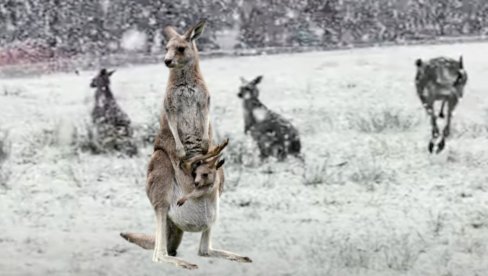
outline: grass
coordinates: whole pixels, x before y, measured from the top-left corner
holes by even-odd
[[[3,86],[3,96],[10,96],[17,97],[22,96],[23,92],[24,92],[22,88],[18,87],[13,87]]]
[[[238,127],[242,120],[242,113],[234,93],[228,92],[238,87],[221,81],[226,63],[209,62],[205,72],[217,100],[213,115],[216,142],[229,136],[231,142],[224,152],[226,163],[225,186],[215,240],[217,246],[252,256],[257,265],[239,266],[218,261],[219,272],[232,270],[237,274],[264,274],[273,270],[276,274],[347,275],[427,275],[471,275],[486,268],[486,246],[479,241],[486,240],[486,207],[483,201],[488,191],[486,174],[483,165],[488,158],[486,146],[488,130],[482,123],[465,123],[476,115],[460,113],[454,120],[453,134],[445,151],[436,156],[430,156],[425,148],[430,130],[428,121],[415,101],[416,107],[379,106],[371,103],[376,96],[381,101],[392,99],[389,92],[398,88],[397,102],[408,104],[416,95],[404,96],[414,92],[399,81],[405,79],[411,84],[412,65],[410,61],[404,68],[387,68],[393,83],[372,82],[357,73],[349,90],[340,88],[345,84],[329,71],[306,70],[300,74],[293,74],[292,66],[276,66],[276,71],[269,70],[270,90],[274,84],[300,88],[309,81],[310,99],[302,100],[301,90],[290,90],[290,98],[269,96],[269,104],[290,114],[295,107],[300,111],[292,113],[302,138],[306,167],[292,158],[279,164],[272,160],[260,161],[255,143]],[[79,245],[77,254],[90,251],[101,240],[91,234],[95,228],[109,234],[114,229],[140,229],[148,234],[154,225],[153,215],[144,194],[145,176],[148,158],[142,154],[135,158],[116,158],[110,149],[95,157],[89,152],[81,153],[59,163],[59,150],[66,149],[70,154],[96,138],[87,134],[93,130],[91,125],[73,126],[76,132],[73,140],[61,122],[58,127],[53,113],[41,117],[49,126],[42,125],[33,131],[27,127],[12,130],[22,138],[4,164],[14,172],[10,181],[13,191],[5,202],[24,202],[20,205],[13,204],[12,214],[28,214],[41,218],[35,228],[24,229],[30,235],[43,231],[50,236],[49,226],[70,231],[80,228],[72,244]],[[127,109],[135,119],[133,140],[142,152],[149,151],[154,135],[158,128],[158,108],[145,108],[161,101],[161,95],[139,97],[132,93],[127,95]],[[135,262],[130,266],[125,266],[127,260],[140,258],[142,252],[134,249],[121,254],[121,258],[106,260],[96,255],[86,255],[81,264],[102,272],[105,261],[121,262],[113,267],[126,271],[133,269],[148,274],[173,270],[171,266],[155,267]],[[60,210],[75,218],[71,221],[42,210],[63,202],[57,199],[67,195],[74,196],[72,208]],[[343,57],[350,65],[355,53],[347,53],[344,57],[326,56],[337,61],[337,77],[343,78]],[[198,235],[185,235],[182,248],[184,257],[198,241]],[[7,219],[15,223],[7,229],[6,238],[15,239],[20,222],[7,212]],[[76,98],[60,98],[61,110],[71,108]],[[101,253],[112,248],[121,241],[115,237],[103,244]],[[384,72],[383,61],[391,59],[373,58],[367,61]],[[20,240],[14,244],[6,244],[7,253],[15,253],[22,244]],[[147,74],[132,74],[135,82],[144,83],[138,91],[145,92],[146,82],[137,78]],[[215,265],[198,258],[204,272]],[[42,115],[44,105],[37,105],[45,97],[40,95],[34,109]],[[35,169],[20,176],[21,172],[34,166],[19,163],[36,161]],[[248,64],[243,59],[241,63],[255,71],[255,59]],[[88,117],[80,103],[78,117]],[[37,153],[34,159],[22,156],[31,151]],[[59,249],[48,243],[45,252]],[[319,58],[307,59],[302,64],[312,64]],[[39,257],[25,250],[26,258]],[[110,213],[99,212],[108,206],[112,206]],[[97,223],[86,226],[86,217]],[[234,76],[233,66],[225,70]],[[44,93],[56,92],[56,85]],[[56,94],[69,95],[59,89]],[[455,132],[458,125],[460,130],[458,138]],[[30,118],[27,113],[18,119]],[[110,225],[103,223],[110,216]],[[41,189],[42,194],[30,194]],[[351,114],[346,110],[360,110]],[[60,234],[54,231],[50,238]],[[139,99],[145,103],[135,104]]]
[[[123,154],[129,156],[137,155],[138,151],[137,145],[134,141],[133,137],[124,135],[117,129],[109,125],[96,125],[86,122],[84,122],[76,127],[73,133],[73,139],[70,145],[76,150],[87,151],[94,154],[117,153]]]
[[[6,190],[9,188],[8,183],[11,173],[10,169],[7,165],[7,161],[9,158],[11,152],[11,148],[12,146],[10,141],[9,140],[9,133],[8,131],[0,130],[0,188]]]
[[[141,125],[134,125],[134,136],[136,141],[140,142],[142,147],[153,146],[156,136],[160,129],[160,114],[158,108],[152,107],[154,108],[147,108],[147,110],[151,110],[146,117],[145,123]]]
[[[356,160],[354,169],[350,176],[350,180],[355,183],[360,185],[366,187],[367,191],[373,192],[376,191],[378,185],[383,183],[387,183],[395,181],[395,173],[387,168],[388,167],[376,158],[372,157],[370,158],[360,158]]]
[[[333,235],[327,235],[327,239],[316,236],[310,238],[308,253],[306,259],[311,262],[313,266],[324,268],[329,274],[323,275],[362,275],[361,272],[372,271],[381,271],[386,269],[403,273],[409,271],[413,266],[427,245],[419,235],[405,232],[397,233],[401,229],[396,229],[399,230],[381,234],[370,230],[366,230],[367,234],[352,233],[347,231]]]
[[[409,131],[416,127],[420,124],[420,120],[418,116],[408,113],[404,111],[390,108],[377,111],[369,111],[365,113],[357,112],[348,114],[348,119],[350,123],[350,127],[364,133],[381,133],[387,131]]]
[[[455,164],[463,164],[471,168],[477,168],[488,165],[488,158],[484,152],[475,152],[468,150],[464,150],[456,148],[449,148],[447,155],[447,162]]]
[[[323,158],[325,159],[319,160],[310,161],[304,166],[304,170],[302,175],[303,181],[304,186],[315,186],[323,184],[338,184],[343,183],[342,178],[342,173],[341,168],[345,163],[337,165],[331,165],[328,157]]]
[[[488,124],[473,123],[459,122],[455,120],[452,123],[452,137],[455,138],[471,138],[488,137]]]

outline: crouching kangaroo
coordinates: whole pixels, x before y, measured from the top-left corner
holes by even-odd
[[[123,135],[129,136],[132,134],[131,121],[128,115],[120,107],[117,103],[110,87],[110,78],[115,71],[107,71],[106,69],[102,69],[95,78],[93,78],[90,84],[90,88],[96,88],[95,97],[95,104],[91,114],[92,122],[96,124],[107,124],[121,130]]]
[[[92,122],[95,126],[89,133],[93,141],[89,145],[89,149],[96,153],[104,152],[109,149],[117,150],[131,156],[138,154],[137,145],[132,140],[133,130],[131,126],[131,121],[129,117],[118,104],[114,96],[110,87],[110,78],[115,71],[109,71],[102,69],[92,80],[90,84],[90,88],[96,88],[95,97],[95,103],[91,113]]]
[[[260,155],[262,159],[273,156],[282,161],[290,154],[302,159],[300,155],[301,145],[298,131],[289,121],[278,114],[270,110],[258,99],[259,95],[259,90],[257,86],[262,81],[262,76],[260,76],[249,82],[241,78],[242,85],[238,94],[238,97],[243,99],[244,119],[244,134],[250,132],[252,137],[257,144],[260,151]]]
[[[165,65],[171,69],[160,121],[160,131],[155,141],[154,152],[148,165],[146,192],[156,214],[156,233],[154,237],[142,234],[128,233],[121,233],[122,237],[144,248],[153,249],[153,262],[167,262],[186,269],[195,269],[197,266],[175,257],[184,232],[202,232],[198,255],[222,258],[240,262],[252,262],[249,258],[228,251],[213,249],[210,242],[212,227],[217,218],[219,207],[219,198],[223,190],[224,180],[223,161],[217,158],[228,142],[215,147],[212,140],[212,130],[208,117],[210,97],[200,72],[198,54],[195,41],[201,34],[206,22],[202,21],[191,28],[181,36],[171,27],[165,28],[164,33],[168,41],[166,46]],[[207,185],[211,182],[208,190],[199,194],[192,193],[203,183]],[[197,173],[207,179],[202,182],[197,180]],[[210,170],[203,172],[205,168]]]

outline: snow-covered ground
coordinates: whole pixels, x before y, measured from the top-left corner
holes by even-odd
[[[488,275],[488,66],[487,43],[455,45],[376,48],[288,55],[211,59],[202,61],[202,69],[213,97],[212,117],[218,137],[231,138],[226,165],[227,182],[213,239],[214,247],[233,251],[252,257],[252,265],[197,257],[199,234],[186,233],[179,251],[181,257],[199,265],[196,275]],[[8,131],[10,156],[1,168],[8,181],[6,186],[0,186],[0,275],[170,275],[186,275],[187,271],[151,261],[152,253],[120,239],[119,231],[154,233],[154,216],[145,194],[145,173],[152,147],[142,147],[139,156],[130,159],[115,154],[95,155],[73,151],[69,145],[72,130],[82,129],[93,103],[93,92],[88,86],[93,72],[67,73],[30,78],[0,80],[0,132]],[[469,79],[464,98],[455,113],[453,135],[442,155],[430,156],[427,151],[430,126],[414,90],[414,59],[445,55],[456,57],[463,53]],[[237,96],[240,75],[249,79],[259,74],[264,74],[260,98],[269,107],[291,119],[301,133],[306,166],[293,159],[281,164],[271,161],[259,163],[253,142],[243,134],[242,105]],[[168,72],[161,64],[118,69],[111,80],[115,96],[139,130],[157,120]]]

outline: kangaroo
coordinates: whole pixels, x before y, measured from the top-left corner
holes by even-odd
[[[194,199],[199,198],[205,195],[210,194],[214,191],[216,187],[215,182],[217,182],[216,177],[223,179],[223,175],[217,174],[218,169],[225,163],[225,159],[220,159],[221,155],[220,154],[215,157],[210,158],[206,160],[202,159],[202,160],[193,159],[189,164],[194,164],[191,172],[193,179],[194,177],[195,189],[191,192],[183,196],[177,201],[177,205],[181,206],[189,199]]]
[[[205,26],[205,21],[202,21],[180,36],[172,27],[165,28],[164,33],[168,41],[166,47],[166,54],[163,61],[170,70],[169,78],[164,101],[165,120],[167,122],[175,143],[175,155],[180,159],[190,156],[196,152],[200,151],[204,153],[208,150],[210,138],[209,133],[210,123],[209,116],[210,96],[199,67],[199,60],[198,51],[195,42],[201,35]]]
[[[425,62],[419,59],[415,62],[417,69],[415,80],[417,93],[423,105],[431,119],[431,123],[432,131],[428,149],[431,154],[437,145],[436,153],[440,153],[444,149],[446,142],[446,138],[449,137],[452,118],[452,114],[462,96],[463,97],[465,85],[467,84],[468,76],[464,68],[462,56],[457,60],[442,57],[438,57]],[[447,103],[447,122],[443,129],[441,134],[437,125],[437,117],[444,118],[444,110]],[[434,103],[437,101],[442,101],[438,117],[434,110]]]
[[[111,125],[117,129],[123,131],[123,135],[130,136],[132,132],[131,127],[131,121],[128,115],[120,107],[117,103],[113,94],[110,88],[110,78],[115,71],[108,71],[105,69],[101,69],[97,76],[93,78],[90,84],[90,88],[96,88],[95,95],[95,104],[91,114],[92,122],[96,124],[107,124]]]
[[[212,226],[216,221],[219,208],[219,201],[224,185],[224,177],[223,162],[215,159],[229,142],[214,146],[212,139],[212,128],[208,119],[209,95],[199,69],[198,54],[195,41],[201,34],[205,25],[205,21],[201,21],[182,35],[178,34],[172,27],[165,28],[164,33],[167,39],[165,64],[171,70],[160,120],[160,131],[155,140],[154,150],[148,166],[146,189],[147,196],[154,209],[156,218],[156,233],[154,237],[145,234],[129,233],[121,233],[122,237],[146,249],[154,249],[152,261],[169,263],[185,269],[195,269],[199,266],[175,257],[184,232],[202,232],[198,254],[202,256],[223,258],[240,262],[251,262],[250,258],[226,251],[213,249],[210,242]],[[207,184],[211,181],[196,180],[197,174],[202,173],[200,177],[205,177],[203,171],[206,167],[212,169],[213,184]],[[195,192],[195,180],[199,186],[203,184],[213,188],[201,193]]]
[[[273,155],[282,162],[289,154],[294,155],[300,159],[301,144],[298,131],[290,122],[278,114],[270,110],[258,99],[259,95],[259,90],[257,86],[262,81],[262,76],[258,76],[254,80],[249,82],[241,77],[242,85],[238,94],[238,97],[243,99],[244,119],[244,134],[250,132],[252,137],[256,142],[260,151],[261,160]]]

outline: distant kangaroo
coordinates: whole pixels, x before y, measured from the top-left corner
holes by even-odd
[[[238,97],[243,99],[244,119],[244,133],[250,132],[252,137],[256,142],[260,151],[260,155],[262,159],[272,156],[276,157],[280,161],[284,160],[288,154],[294,155],[300,159],[303,157],[300,156],[301,144],[298,131],[289,121],[278,114],[270,110],[258,99],[259,95],[259,90],[257,86],[262,81],[262,76],[258,76],[254,80],[249,82],[241,78],[242,83]]]
[[[148,168],[146,189],[147,195],[154,209],[156,217],[156,237],[133,233],[121,233],[122,237],[145,248],[154,248],[153,262],[167,262],[186,269],[195,269],[197,266],[175,257],[184,232],[202,232],[198,255],[222,258],[240,262],[252,262],[249,258],[226,251],[213,249],[210,242],[212,226],[216,221],[219,208],[219,198],[223,190],[224,180],[223,161],[214,158],[226,147],[227,141],[215,147],[212,140],[212,129],[208,119],[209,95],[199,68],[198,51],[194,41],[201,35],[206,21],[201,21],[182,35],[178,34],[172,27],[165,28],[164,33],[168,41],[166,47],[165,64],[171,69],[160,121],[160,131],[155,141],[154,150]],[[209,191],[194,192],[203,184],[209,187]],[[207,179],[199,182],[198,176]],[[203,169],[210,169],[206,173]]]
[[[442,57],[438,57],[425,62],[419,59],[416,62],[417,71],[415,79],[417,93],[424,107],[431,118],[432,136],[428,148],[429,152],[433,152],[437,145],[436,153],[440,152],[444,149],[446,141],[445,140],[450,134],[451,121],[453,112],[464,93],[464,88],[468,79],[467,73],[464,68],[462,56],[457,60]],[[444,108],[446,104],[448,109],[447,114],[447,122],[441,134],[437,125],[437,116],[434,110],[434,103],[437,101],[442,101],[439,113],[439,118],[444,118]]]
[[[90,87],[92,88],[96,88],[95,97],[95,104],[91,114],[93,123],[98,124],[108,124],[113,126],[118,129],[122,130],[124,135],[130,136],[132,132],[131,126],[131,121],[129,117],[120,107],[117,103],[113,94],[110,88],[110,78],[115,71],[108,72],[106,69],[102,69],[96,77],[91,80]]]

